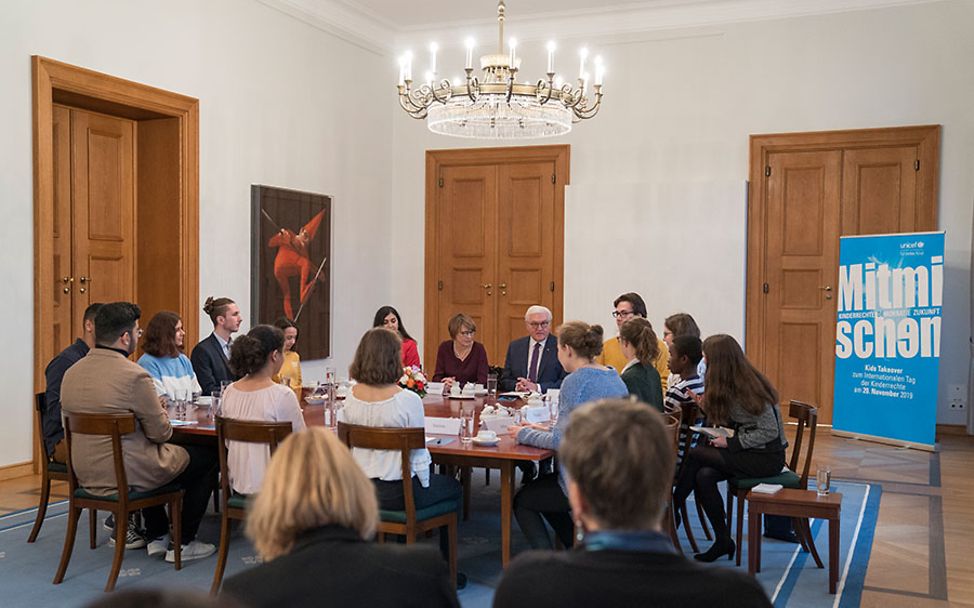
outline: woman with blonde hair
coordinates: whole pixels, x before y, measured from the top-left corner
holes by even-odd
[[[421,545],[380,545],[371,543],[379,516],[374,487],[336,436],[324,427],[313,427],[290,435],[280,446],[270,461],[262,490],[253,501],[247,517],[246,533],[265,563],[225,580],[223,592],[254,608],[283,606],[360,605],[373,607],[394,606],[459,606],[447,566],[434,549]]]

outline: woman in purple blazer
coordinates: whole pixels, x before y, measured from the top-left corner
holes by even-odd
[[[448,326],[451,339],[443,342],[438,348],[433,381],[443,381],[448,391],[454,382],[465,384],[470,382],[482,384],[486,384],[488,372],[488,358],[484,346],[474,340],[476,325],[472,319],[461,312],[450,319]]]

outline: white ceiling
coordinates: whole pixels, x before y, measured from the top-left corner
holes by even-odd
[[[633,2],[605,0],[506,0],[506,33],[526,42],[551,39],[605,39],[651,32],[718,26],[730,23],[786,18],[932,2],[938,0],[644,0]],[[364,48],[382,54],[396,53],[406,47],[437,40],[443,45],[458,44],[468,35],[485,42],[496,40],[496,0],[299,0],[257,0],[265,4]]]

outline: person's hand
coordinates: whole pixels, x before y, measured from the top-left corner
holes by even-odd
[[[711,445],[718,448],[727,448],[727,437],[722,435],[716,437],[711,440]]]
[[[443,378],[442,382],[443,382],[445,388],[448,392],[450,390],[455,381],[455,378],[451,377],[446,377],[448,378]]]
[[[698,406],[702,405],[703,395],[697,393],[692,390],[687,390],[689,395],[694,401]]]
[[[530,426],[531,425],[510,425],[508,429],[509,434],[516,439],[518,434],[521,430]]]
[[[528,379],[523,377],[519,377],[515,386],[515,390],[519,392],[538,392],[539,386],[537,383],[533,382]]]

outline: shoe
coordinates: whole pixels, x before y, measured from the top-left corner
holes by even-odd
[[[168,533],[158,538],[149,541],[146,546],[148,557],[154,557],[166,554],[168,548],[170,544]]]
[[[130,521],[127,527],[125,542],[125,548],[128,550],[142,548],[147,545],[147,540],[143,532],[137,529]],[[109,540],[109,545],[114,547],[116,543],[114,529]]]
[[[762,535],[766,538],[774,539],[796,544],[800,544],[800,539],[794,531],[787,531],[786,533],[774,532],[766,532]]]
[[[456,582],[456,590],[461,590],[465,588],[467,584],[467,576],[463,573],[458,571]]]
[[[182,545],[181,552],[181,561],[184,562],[205,558],[215,553],[216,549],[215,545],[196,540],[192,540],[189,544]],[[171,563],[175,563],[175,551],[171,542],[166,554],[165,561]]]
[[[103,522],[103,528],[110,532],[114,532],[114,514],[109,514]]]
[[[694,555],[695,560],[708,563],[714,562],[719,558],[726,554],[729,560],[734,558],[736,547],[734,541],[729,538],[723,541],[718,540],[713,544],[709,550],[704,553],[699,553]]]

